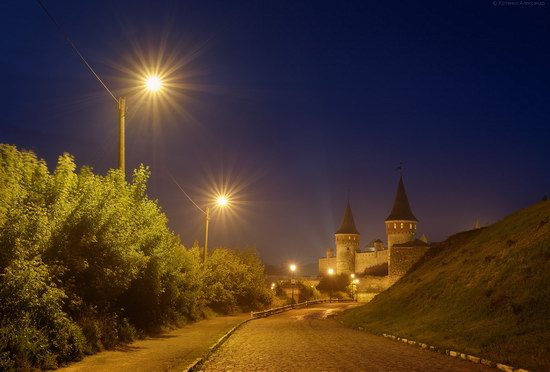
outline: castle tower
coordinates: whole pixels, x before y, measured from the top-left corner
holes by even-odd
[[[336,274],[350,274],[355,272],[355,254],[359,247],[360,241],[360,235],[356,228],[349,202],[348,203],[340,227],[335,233],[336,247]]]
[[[390,249],[395,244],[406,243],[410,241],[414,241],[416,236],[417,220],[411,210],[403,182],[402,176],[401,175],[399,182],[392,210],[385,222],[387,235],[388,249]]]

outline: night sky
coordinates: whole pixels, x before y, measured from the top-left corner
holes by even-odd
[[[482,1],[166,1],[106,0],[102,1],[44,0],[44,4],[116,96],[127,95],[126,152],[128,170],[144,163],[152,168],[149,196],[158,200],[185,246],[190,247],[196,238],[202,243],[204,217],[176,186],[172,177],[203,207],[215,190],[225,189],[232,193],[233,209],[211,216],[210,247],[256,245],[264,261],[275,265],[295,260],[302,265],[316,261],[333,243],[348,197],[364,244],[378,237],[385,241],[384,220],[390,212],[399,177],[396,167],[403,161],[405,184],[413,212],[419,220],[419,230],[433,242],[474,226],[476,219],[487,225],[518,209],[534,203],[550,193],[550,2],[543,5]],[[116,104],[81,61],[35,0],[3,0],[0,5],[1,91],[0,142],[35,151],[53,170],[57,157],[65,151],[75,156],[78,166],[89,165],[101,175],[117,165],[118,129]],[[165,95],[146,98],[139,92],[143,83],[135,77],[145,66],[158,64],[167,75]]]

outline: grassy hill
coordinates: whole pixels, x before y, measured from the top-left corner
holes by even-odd
[[[484,357],[496,361],[534,370],[550,371],[550,201],[544,201],[518,212],[489,227],[457,234],[432,248],[424,261],[392,287],[375,298],[371,303],[343,314],[340,319],[346,324],[355,327],[361,327],[375,333],[388,333],[413,339],[433,345]]]

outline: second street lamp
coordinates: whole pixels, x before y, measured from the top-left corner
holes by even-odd
[[[203,259],[203,263],[206,262],[207,255],[208,249],[208,237],[210,213],[210,208],[208,207],[207,206],[204,212],[205,214],[205,225],[204,242]],[[222,208],[227,206],[229,202],[229,200],[227,196],[223,195],[219,195],[216,200],[215,205],[215,206],[220,207]]]
[[[210,214],[210,206],[207,206],[204,211],[197,203],[196,204],[193,200],[185,191],[179,184],[173,176],[171,176],[173,181],[188,199],[198,210],[205,214],[204,244],[202,255],[202,262],[205,263],[207,255],[208,247],[208,237]],[[215,207],[224,208],[230,204],[230,198],[226,195],[221,194],[217,196],[214,205]]]
[[[291,304],[294,305],[294,281],[295,281],[293,276],[295,271],[296,271],[297,267],[295,264],[290,264],[289,268],[291,273]]]

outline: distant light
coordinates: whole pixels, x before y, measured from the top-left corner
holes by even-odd
[[[350,277],[353,279],[355,278],[355,274],[353,273],[349,275],[351,276]]]
[[[221,207],[223,207],[227,205],[229,201],[227,197],[228,196],[221,195],[217,197],[216,204]]]
[[[161,90],[162,86],[162,83],[161,78],[155,75],[151,75],[153,76],[149,76],[146,80],[146,86],[149,91],[153,92],[157,92]]]
[[[329,268],[328,270],[328,274],[331,275],[335,274],[334,273],[334,269],[333,268]]]
[[[295,264],[291,264],[289,267],[292,272],[296,271],[297,267]]]

